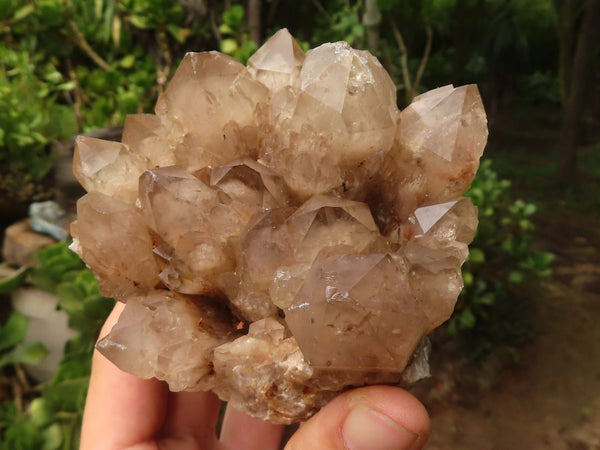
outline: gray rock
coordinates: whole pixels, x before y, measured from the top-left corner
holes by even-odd
[[[48,235],[59,241],[65,241],[69,235],[67,231],[68,219],[66,212],[55,202],[51,201],[32,203],[29,208],[30,222],[31,228],[36,232]]]

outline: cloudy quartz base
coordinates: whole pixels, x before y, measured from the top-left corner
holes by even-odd
[[[342,390],[366,384],[411,382],[428,374],[426,334],[449,318],[462,287],[461,268],[477,226],[477,210],[464,194],[473,179],[487,138],[486,116],[476,86],[442,87],[418,96],[404,111],[397,110],[395,86],[375,56],[340,42],[325,44],[304,54],[287,30],[279,31],[249,59],[247,67],[218,52],[188,53],[156,105],[156,115],[142,114],[127,117],[122,144],[84,137],[77,138],[74,173],[88,192],[78,203],[78,220],[73,224],[74,248],[96,274],[102,294],[125,302],[125,310],[110,334],[97,344],[100,351],[119,367],[138,376],[165,380],[173,391],[209,390],[253,416],[276,423],[291,423],[306,419]]]

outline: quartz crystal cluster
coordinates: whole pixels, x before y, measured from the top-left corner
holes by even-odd
[[[305,419],[343,389],[366,384],[407,382],[424,375],[428,347],[421,339],[450,316],[462,286],[461,269],[477,226],[477,209],[462,195],[472,182],[487,138],[486,116],[476,86],[442,87],[418,96],[404,111],[397,110],[395,85],[376,58],[342,42],[326,44],[304,53],[286,30],[280,30],[249,59],[247,67],[218,52],[188,53],[157,102],[155,115],[139,114],[127,117],[122,143],[78,137],[73,168],[88,193],[78,201],[78,220],[72,225],[73,247],[95,273],[102,293],[126,303],[123,314],[111,333],[98,343],[98,349],[119,367],[140,377],[164,379],[173,391],[212,390],[223,399],[254,416],[277,423],[289,423]]]

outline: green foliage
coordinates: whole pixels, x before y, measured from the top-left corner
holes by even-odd
[[[43,62],[38,55],[30,55],[25,44],[21,43],[12,49],[0,43],[0,191],[15,193],[14,199],[20,201],[27,197],[42,198],[41,193],[34,188],[34,183],[42,179],[49,171],[54,161],[53,155],[47,151],[50,140],[70,137],[76,130],[76,123],[74,114],[70,108],[57,103],[57,94],[69,88],[52,64]]]
[[[312,45],[319,45],[325,42],[344,41],[357,48],[362,48],[364,44],[365,30],[361,16],[363,8],[363,1],[359,1],[351,2],[339,0],[335,0],[330,3],[328,10],[331,12],[327,25],[322,27],[315,27],[312,37]]]
[[[47,356],[48,351],[42,343],[38,342],[28,342],[26,343],[21,343],[13,348],[11,351],[5,354],[0,357],[0,367],[2,367],[13,364],[34,364],[43,360]]]
[[[17,312],[13,312],[5,324],[0,327],[0,353],[0,368],[12,364],[20,363],[29,364],[35,364],[47,356],[47,349],[40,343],[35,342],[23,343],[27,331],[28,323],[27,317]]]
[[[3,326],[0,327],[0,350],[5,350],[18,344],[24,339],[27,330],[28,322],[27,317],[20,313],[14,312]]]
[[[35,0],[3,0],[0,4],[0,193],[7,192],[10,199],[20,201],[39,200],[43,199],[44,189],[40,182],[48,174],[57,156],[52,150],[51,141],[71,138],[76,133],[123,122],[127,114],[150,111],[162,86],[166,81],[172,64],[171,51],[193,38],[202,39],[206,34],[207,22],[190,24],[181,3],[164,0]]]
[[[12,403],[4,403],[0,410],[0,422],[4,431],[0,443],[0,449],[60,449],[69,450],[78,447],[79,433],[91,367],[91,359],[95,341],[102,325],[114,305],[114,301],[100,296],[95,278],[75,253],[69,250],[66,243],[60,243],[46,249],[39,253],[40,268],[29,272],[29,282],[39,288],[52,292],[59,297],[59,307],[69,315],[69,327],[78,332],[77,336],[66,343],[63,359],[52,380],[44,385],[40,396],[31,402],[26,412],[18,413]],[[0,350],[12,348],[9,352],[0,357],[0,366],[20,362],[33,363],[45,355],[45,349],[39,344],[20,345],[27,329],[27,318],[19,313],[14,313],[0,331]]]
[[[85,267],[85,265],[77,255],[68,248],[65,244],[60,243],[49,247],[38,253],[38,259],[40,263],[40,268],[32,270],[29,276],[32,283],[38,288],[52,293],[56,292],[60,283],[72,280],[78,276]]]
[[[536,103],[559,106],[561,101],[559,81],[557,75],[547,71],[544,72],[536,71],[531,74],[526,75],[520,78],[518,87],[521,95],[529,99],[532,103]]]
[[[537,205],[521,200],[512,200],[509,195],[510,181],[500,180],[492,167],[491,161],[485,160],[482,164],[470,190],[467,194],[479,208],[479,225],[475,239],[471,246],[469,257],[463,268],[464,287],[455,313],[451,318],[448,329],[451,335],[458,336],[472,357],[482,356],[495,345],[511,345],[529,336],[530,330],[519,300],[525,297],[523,290],[526,282],[541,278],[549,278],[552,274],[550,266],[553,259],[552,254],[534,249],[532,232],[536,229],[531,219],[537,209]]]
[[[21,285],[25,278],[28,272],[28,267],[23,267],[18,269],[14,269],[10,268],[7,264],[3,263],[4,264],[0,264],[0,294],[5,294],[11,292]]]
[[[43,436],[39,434],[39,429],[26,417],[18,413],[16,406],[12,403],[5,402],[1,405],[0,414],[0,422],[3,426],[4,435],[0,444],[0,450],[35,450],[44,448],[44,440]]]
[[[245,64],[249,58],[258,48],[257,43],[250,39],[248,34],[245,29],[243,20],[245,13],[243,6],[239,5],[232,5],[231,8],[223,12],[222,17],[223,23],[220,25],[219,30],[223,38],[220,44],[220,52],[231,56]]]
[[[330,29],[333,35],[331,40],[342,40],[353,46],[359,47],[363,46],[365,31],[364,26],[361,21],[360,14],[362,3],[360,1],[351,6],[345,5],[341,8],[333,13],[332,18],[332,25]]]

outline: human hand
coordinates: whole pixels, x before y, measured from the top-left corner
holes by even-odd
[[[230,450],[274,450],[279,449],[284,426],[265,423],[232,408],[227,408],[219,440],[214,430],[219,416],[220,400],[211,392],[169,392],[166,384],[157,380],[144,380],[121,371],[97,351],[94,352],[92,372],[82,427],[81,450]],[[429,432],[429,418],[423,405],[409,393],[399,388],[388,386],[369,386],[348,391],[338,396],[300,427],[287,443],[285,450],[321,449],[334,450],[417,450],[423,448]],[[102,337],[109,332],[122,310],[123,304],[118,304],[103,328]]]

